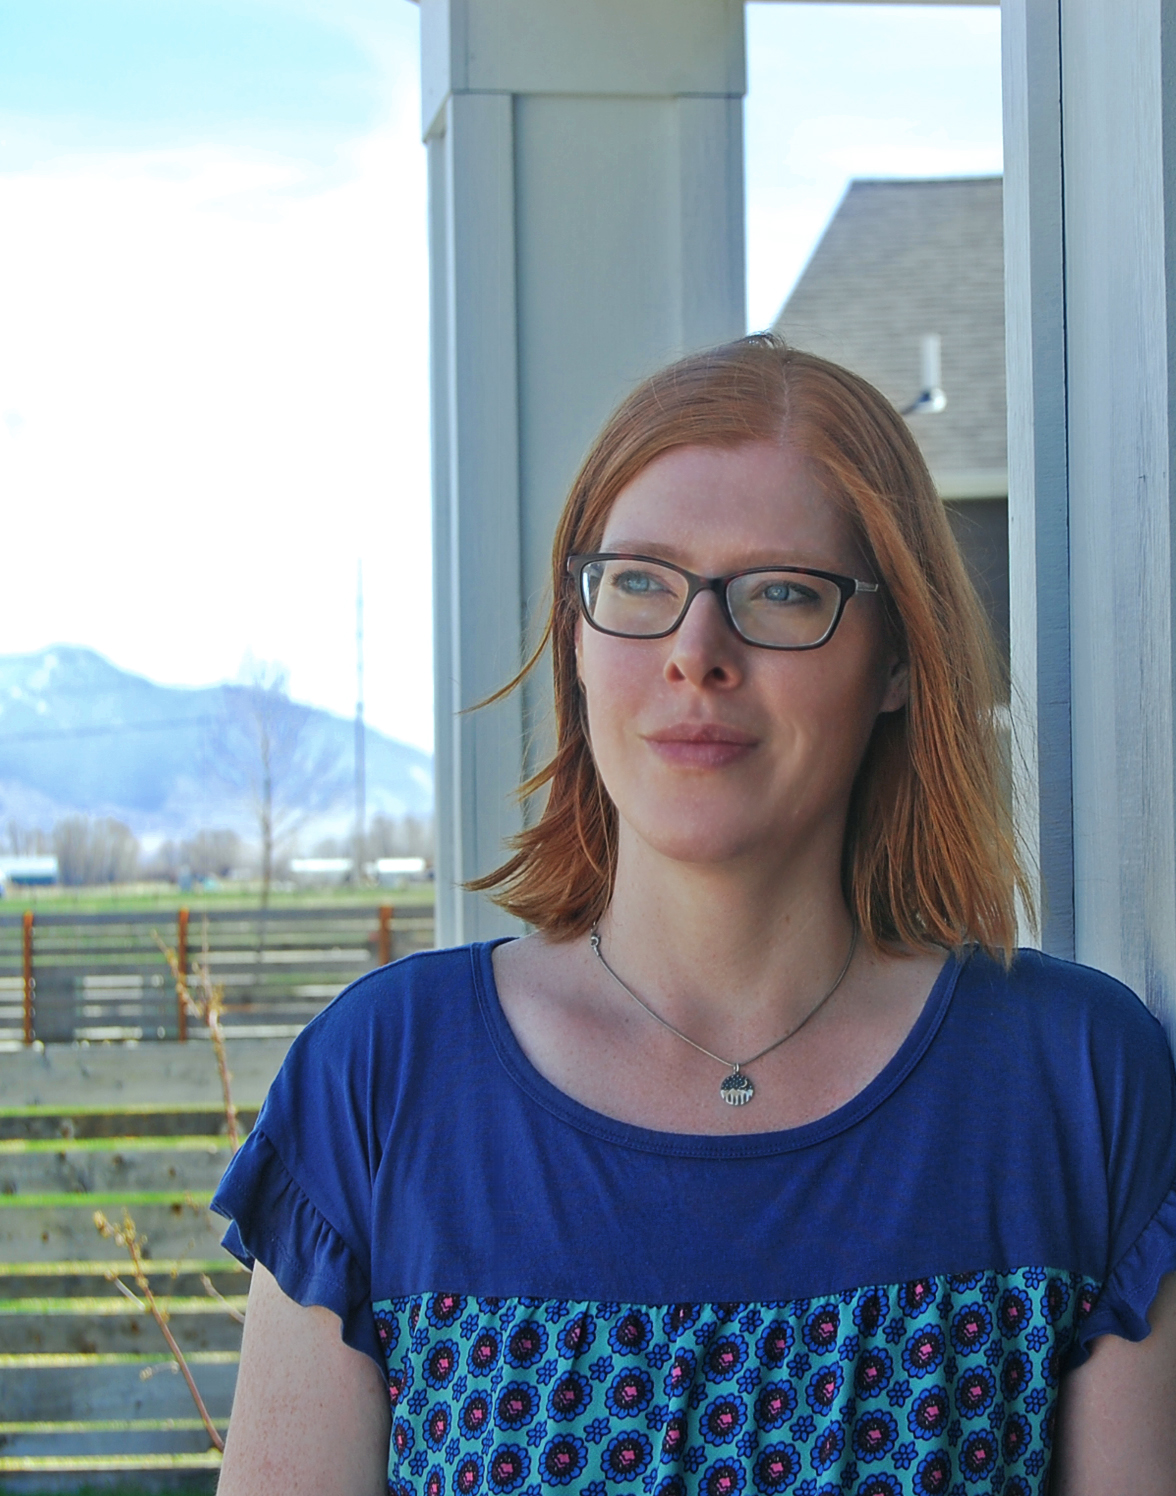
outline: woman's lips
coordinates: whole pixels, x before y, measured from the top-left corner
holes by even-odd
[[[706,769],[725,767],[747,756],[757,745],[758,740],[754,735],[733,727],[720,724],[679,724],[643,735],[644,739],[662,760],[677,767]]]

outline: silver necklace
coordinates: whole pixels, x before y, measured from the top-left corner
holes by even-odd
[[[731,1106],[742,1106],[751,1101],[755,1093],[754,1084],[744,1069],[778,1048],[802,1029],[837,991],[848,971],[856,951],[858,929],[855,923],[847,956],[833,984],[801,1021],[781,1037],[744,1061],[730,1061],[699,1044],[671,1023],[629,988],[609,964],[602,952],[598,927],[594,925],[590,933],[590,944],[597,958],[605,970],[630,998],[660,1024],[699,1052],[725,1066],[728,1071],[719,1088],[722,1100]]]

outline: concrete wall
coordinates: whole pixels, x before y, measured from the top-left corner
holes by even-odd
[[[0,1106],[113,1107],[137,1104],[221,1103],[221,1089],[215,1060],[209,1042],[194,1039],[185,1044],[169,1043],[70,1045],[41,1045],[0,1054]],[[278,1070],[291,1040],[233,1040],[228,1047],[234,1101],[239,1105],[259,1105]]]

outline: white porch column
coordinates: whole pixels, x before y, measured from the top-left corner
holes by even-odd
[[[1070,702],[1070,615],[1063,261],[1059,26],[1056,0],[1005,0],[1002,10],[1007,387],[1008,391],[1009,548],[1014,796],[1019,832],[1036,876],[1042,946],[1053,954],[1074,958],[1073,833]]]
[[[1010,480],[1014,563],[1014,666],[1025,712],[1037,731],[1040,794],[1022,803],[1029,840],[1042,850],[1054,927],[1046,937],[1065,950],[1065,845],[1066,727],[1061,685],[1070,678],[1069,753],[1072,782],[1073,952],[1133,984],[1176,1034],[1176,796],[1174,792],[1173,513],[1172,469],[1176,165],[1176,50],[1168,0],[1005,0],[1009,207]],[[1055,367],[1064,346],[1064,386]]]
[[[548,726],[545,685],[471,715],[457,715],[512,677],[546,608],[551,537],[568,485],[591,437],[611,408],[637,380],[679,353],[740,335],[745,327],[742,180],[743,0],[422,0],[423,107],[430,179],[436,649],[437,903],[439,944],[482,938],[513,926],[484,899],[460,891],[460,882],[496,866],[521,819],[512,796]]]

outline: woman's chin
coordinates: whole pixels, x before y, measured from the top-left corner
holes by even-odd
[[[712,826],[677,822],[633,829],[646,852],[669,862],[718,872],[728,867],[732,871],[750,861],[770,857],[774,849],[766,835],[762,821],[753,826]]]

